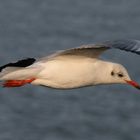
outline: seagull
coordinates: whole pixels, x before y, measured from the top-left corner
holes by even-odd
[[[140,85],[131,79],[125,67],[120,64],[107,61],[103,60],[99,58],[102,53],[110,49],[118,49],[131,52],[140,55],[140,41],[136,40],[123,39],[121,40],[105,41],[101,43],[92,44],[88,45],[83,45],[79,47],[66,50],[59,51],[46,57],[38,59],[32,58],[27,58],[13,63],[9,63],[0,67],[0,79],[3,83],[3,87],[19,87],[28,84],[38,85],[50,87],[52,88],[63,89],[79,88],[80,87],[97,85],[104,84],[118,84],[116,83],[124,84],[128,84],[140,90]]]

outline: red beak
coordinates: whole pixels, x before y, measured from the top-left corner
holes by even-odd
[[[140,85],[137,83],[133,81],[124,80],[128,83],[128,84],[140,90]]]

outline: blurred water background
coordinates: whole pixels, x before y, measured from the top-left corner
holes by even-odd
[[[0,140],[140,140],[140,91],[139,91],[127,85],[116,85],[89,87],[71,90],[58,90],[37,86],[28,85],[24,87],[10,89],[0,88]],[[82,44],[92,43],[109,40],[124,38],[140,39],[140,0],[135,0],[131,1],[125,0],[10,0],[2,0],[0,3],[0,66],[11,61],[28,57],[38,57],[45,56],[57,50],[65,49],[78,46]],[[140,83],[140,57],[134,54],[113,50],[105,53],[103,56],[107,59],[123,64],[128,70],[132,78]]]

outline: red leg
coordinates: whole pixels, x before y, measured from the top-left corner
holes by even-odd
[[[3,85],[3,87],[18,87],[22,86],[26,84],[28,84],[34,81],[36,79],[34,78],[30,78],[32,79],[20,80],[10,80],[6,81]]]

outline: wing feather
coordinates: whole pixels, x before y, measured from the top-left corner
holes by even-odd
[[[61,51],[57,53],[56,52],[56,56],[61,56],[70,55],[83,56],[96,58],[102,53],[108,49],[108,47],[101,45],[91,44],[89,45],[83,45],[79,47],[70,49],[68,50]]]
[[[105,48],[106,47],[118,49],[130,52],[135,53],[140,55],[140,41],[138,40],[124,39],[120,40],[108,41],[102,43],[102,46],[103,44]]]
[[[79,56],[88,57],[97,58],[105,51],[109,49],[118,49],[122,50],[127,51],[138,54],[140,55],[140,41],[136,40],[124,39],[120,40],[108,41],[105,42],[93,44],[85,45],[83,45],[79,47],[66,50],[60,51],[57,52],[53,54],[48,56],[48,57],[41,58],[40,60],[46,61],[46,60],[55,58],[61,56]]]

